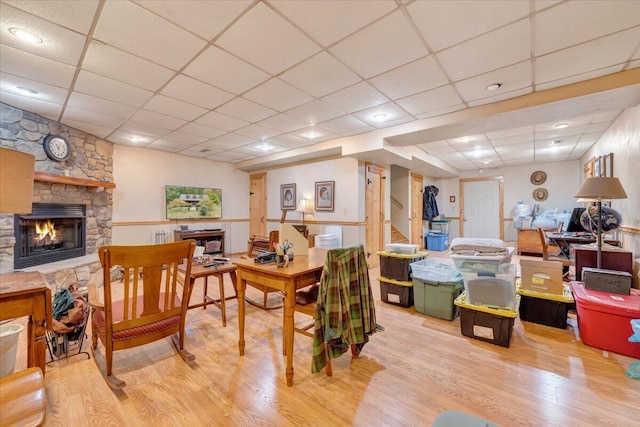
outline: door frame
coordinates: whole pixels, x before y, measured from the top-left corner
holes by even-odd
[[[379,242],[377,242],[377,247],[380,251],[384,248],[385,234],[385,190],[386,168],[369,162],[365,162],[364,184],[365,194],[365,230],[372,230],[374,227],[378,227]],[[372,200],[370,200],[368,186],[369,173],[373,173],[380,176],[380,192],[379,196],[380,204],[380,219],[377,225],[368,215],[372,208]],[[368,254],[368,264],[370,268],[378,265],[377,254],[370,250],[372,247],[373,242],[369,242],[368,236],[369,232],[365,231],[365,247]]]
[[[419,244],[420,248],[424,248],[424,238],[423,234],[424,228],[424,223],[422,217],[424,182],[424,176],[414,172],[410,172],[410,196],[409,196],[411,205],[410,212],[411,216],[410,221],[410,240],[412,244]],[[414,180],[416,183],[418,179],[420,182],[420,189],[418,193],[415,193]],[[419,230],[415,229],[419,225]],[[415,238],[419,241],[417,243]]]
[[[257,179],[262,180],[262,189],[264,196],[264,211],[261,218],[260,223],[259,229],[264,231],[264,237],[268,236],[267,235],[267,205],[267,172],[262,172],[258,173],[254,173],[249,175],[249,182],[250,186],[249,190],[250,194],[249,207],[249,235],[254,229],[256,224],[253,222],[256,218],[252,215],[253,199],[251,196],[253,195],[252,191],[253,189],[251,185]]]
[[[461,178],[459,181],[459,192],[460,196],[459,211],[459,236],[464,238],[464,184],[467,182],[492,181],[499,181],[499,228],[500,240],[504,240],[504,176],[491,176],[489,177],[467,178]]]

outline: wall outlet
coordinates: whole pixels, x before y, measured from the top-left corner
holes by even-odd
[[[348,214],[348,208],[344,208],[343,212],[344,214]]]

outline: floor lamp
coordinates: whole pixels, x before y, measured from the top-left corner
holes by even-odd
[[[601,269],[602,247],[602,230],[601,217],[602,201],[606,199],[622,199],[628,197],[618,178],[612,177],[596,177],[592,178],[587,178],[574,197],[585,199],[592,199],[596,201],[598,210],[598,218],[597,251],[597,268]]]
[[[311,213],[311,210],[309,202],[307,199],[301,199],[295,211],[299,213],[302,213],[302,217],[303,225],[304,225],[305,214]]]

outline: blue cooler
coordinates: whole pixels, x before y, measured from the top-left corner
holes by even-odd
[[[425,247],[429,250],[439,251],[443,251],[447,249],[449,241],[449,234],[445,233],[429,232],[425,240]]]

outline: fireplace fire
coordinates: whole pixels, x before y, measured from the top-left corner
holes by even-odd
[[[76,205],[41,203],[33,203],[32,213],[28,215],[15,215],[15,228],[16,246],[14,268],[19,269],[82,256],[86,254],[85,243],[85,205]]]

